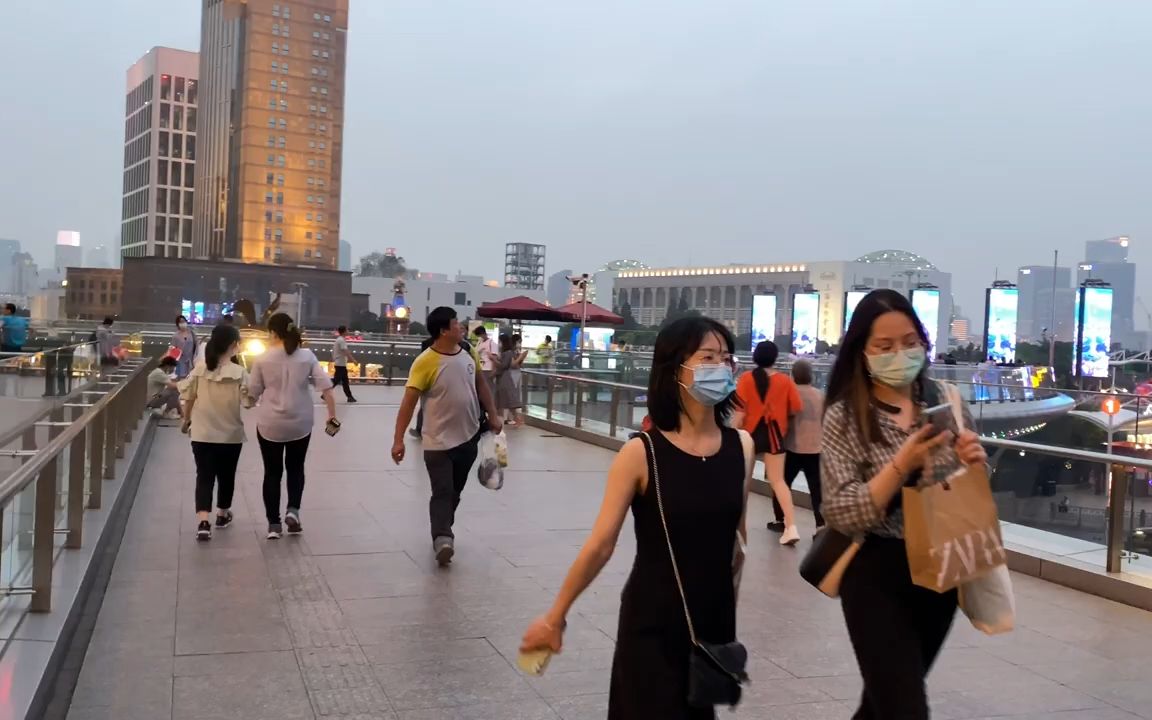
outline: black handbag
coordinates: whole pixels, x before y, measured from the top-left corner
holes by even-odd
[[[810,549],[800,564],[799,572],[804,579],[826,595],[833,598],[838,597],[842,577],[861,547],[863,539],[851,537],[825,526],[817,535]]]
[[[734,708],[741,701],[742,685],[748,682],[746,670],[748,655],[746,648],[738,641],[723,643],[710,643],[699,640],[696,634],[689,610],[682,581],[676,560],[664,511],[653,440],[647,432],[642,434],[650,456],[652,471],[652,480],[656,492],[657,506],[667,543],[675,579],[682,602],[692,647],[689,659],[688,688],[687,703],[694,708],[709,709],[717,705],[728,705]]]

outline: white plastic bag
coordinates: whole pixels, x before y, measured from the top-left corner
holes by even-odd
[[[1009,632],[1014,629],[1015,605],[1009,570],[1004,564],[993,570],[960,586],[959,591],[960,606],[975,628],[988,635],[995,635]]]
[[[483,434],[479,440],[478,479],[483,486],[491,490],[498,490],[502,488],[504,480],[504,469],[507,465],[507,443],[506,436],[502,433],[495,435],[489,432]]]

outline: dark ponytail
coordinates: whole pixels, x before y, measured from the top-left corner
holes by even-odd
[[[290,316],[284,313],[277,313],[270,318],[267,325],[269,331],[275,335],[282,343],[286,354],[291,355],[300,347],[303,341],[302,333]]]
[[[210,371],[217,370],[225,353],[235,344],[239,342],[240,338],[239,332],[234,326],[218,325],[213,330],[209,340],[205,347],[205,360],[206,368]]]

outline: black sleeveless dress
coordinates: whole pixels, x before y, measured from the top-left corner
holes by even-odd
[[[690,708],[687,704],[687,675],[691,643],[658,509],[650,459],[649,480],[644,494],[635,496],[631,506],[637,545],[635,562],[623,592],[611,680],[608,720],[712,720],[715,711]],[[719,452],[705,459],[681,451],[658,431],[651,431],[656,457],[666,518],[698,639],[721,644],[735,639],[736,613],[732,566],[734,545],[744,503],[745,458],[740,436],[737,430],[724,428]]]

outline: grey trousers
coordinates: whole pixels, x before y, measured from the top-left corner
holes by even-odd
[[[478,454],[478,437],[459,446],[446,450],[424,450],[424,460],[429,476],[431,491],[429,510],[431,533],[433,539],[440,537],[454,538],[453,528],[456,510],[459,505],[462,493]]]

